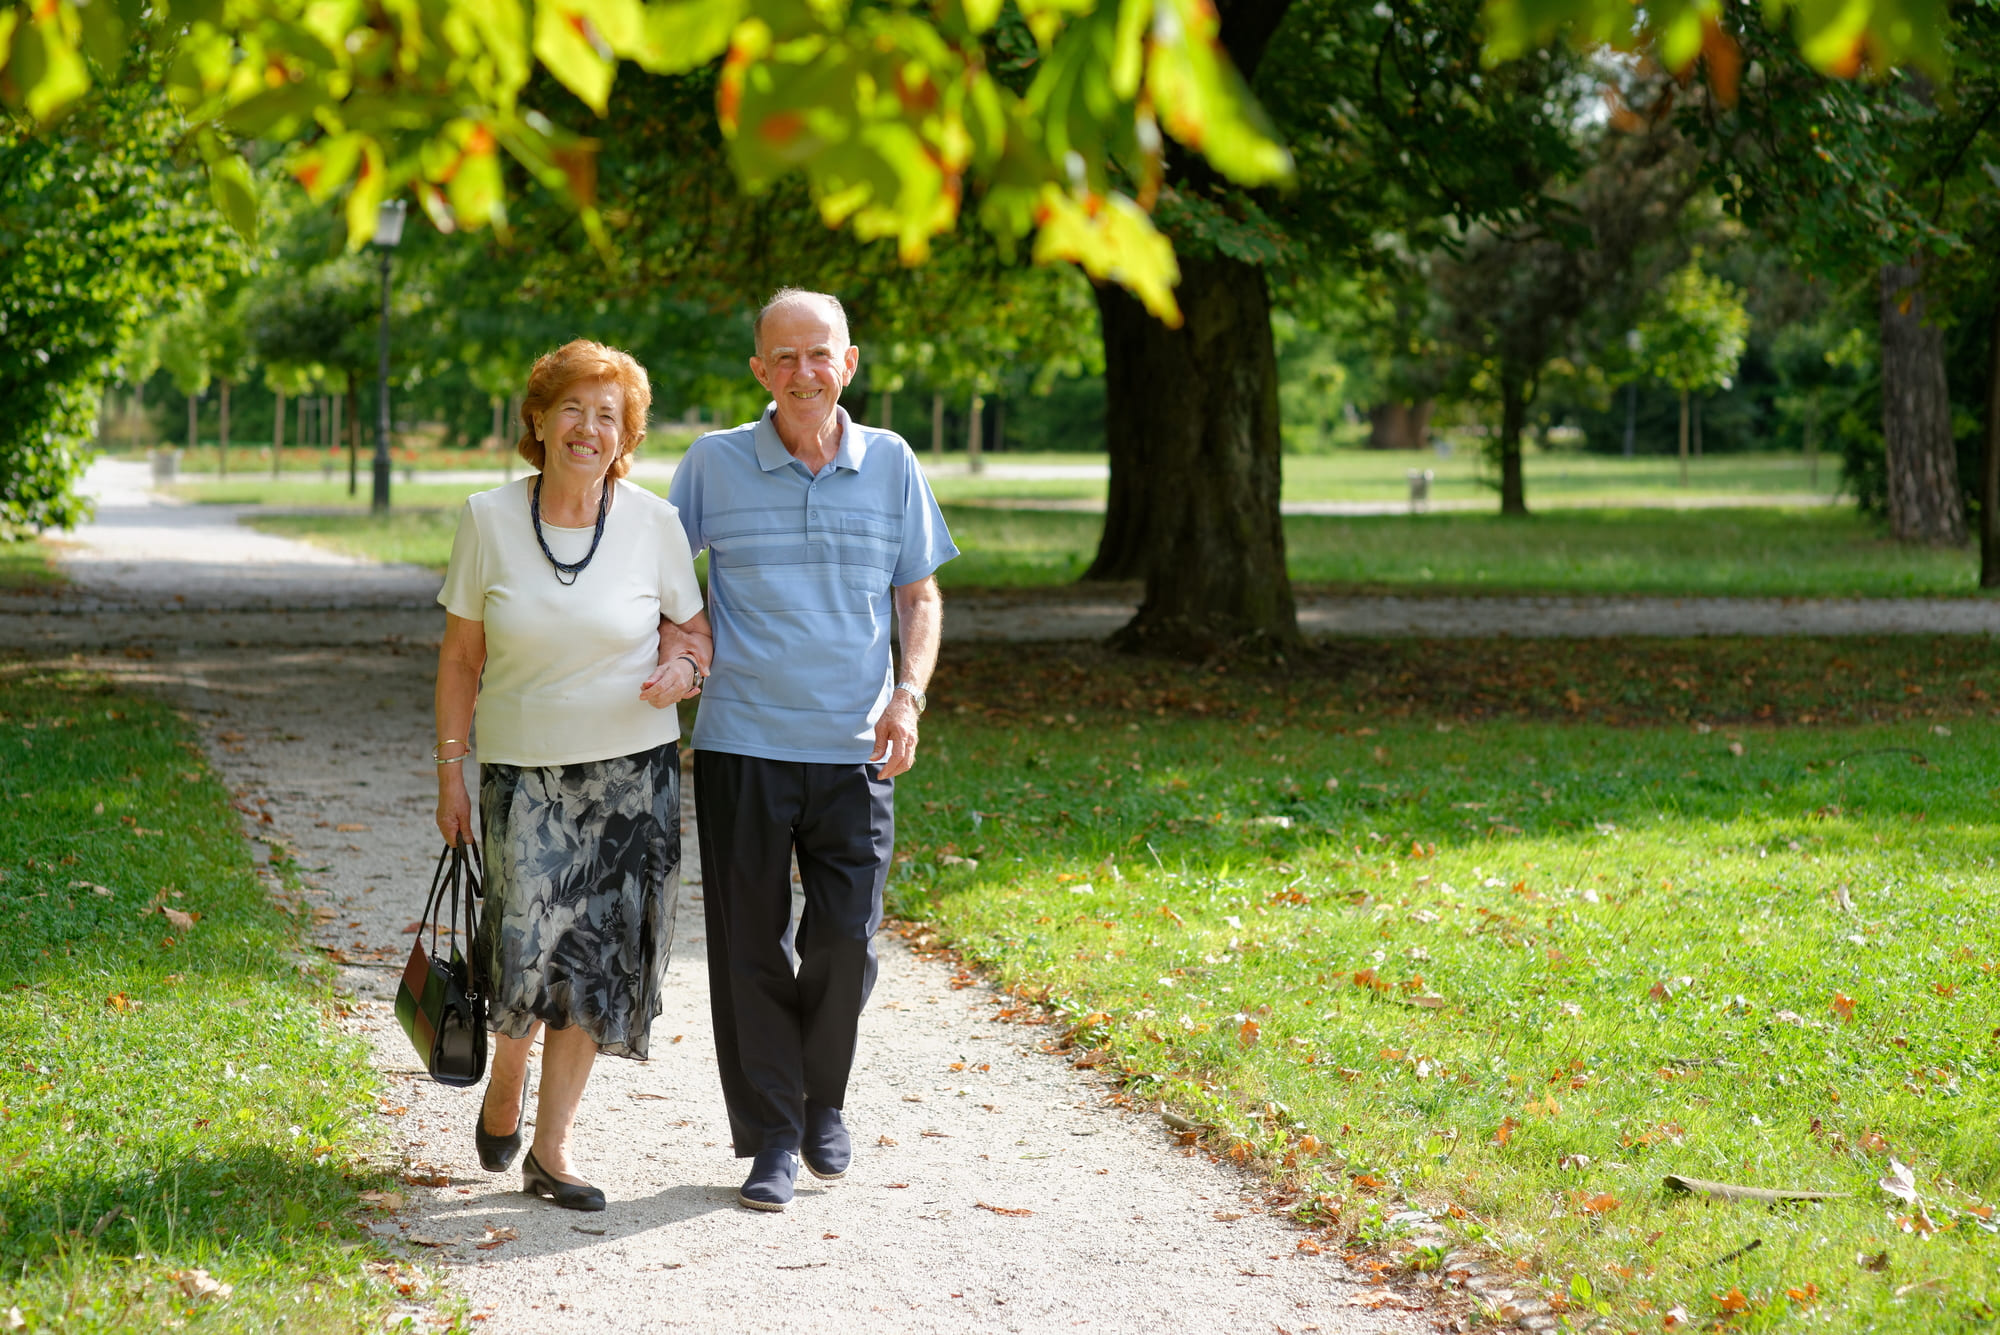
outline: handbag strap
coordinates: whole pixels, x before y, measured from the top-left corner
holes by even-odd
[[[467,840],[446,850],[451,854],[452,866],[448,879],[452,893],[452,923],[460,932],[461,953],[467,964],[470,989],[475,996],[484,990],[473,944],[480,929],[480,914],[477,901],[483,897],[482,866],[477,845]]]

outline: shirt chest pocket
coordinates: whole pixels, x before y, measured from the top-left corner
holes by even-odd
[[[835,529],[837,536],[837,555],[842,583],[849,588],[875,593],[885,592],[889,588],[900,545],[900,526],[873,515],[848,514],[840,516]]]

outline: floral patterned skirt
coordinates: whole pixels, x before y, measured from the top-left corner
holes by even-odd
[[[548,767],[483,764],[479,781],[487,896],[475,951],[488,980],[488,1028],[507,1037],[524,1037],[538,1020],[555,1030],[579,1024],[607,1054],[645,1060],[651,1021],[663,1010],[660,996],[671,948],[681,860],[679,746],[673,743],[620,758]]]

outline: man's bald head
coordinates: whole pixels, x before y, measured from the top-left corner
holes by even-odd
[[[832,325],[842,348],[851,345],[851,336],[844,308],[838,298],[831,294],[790,287],[782,287],[773,293],[756,314],[753,323],[753,341],[759,356],[765,352],[764,329],[768,317],[780,309],[799,307],[814,309],[824,315]]]

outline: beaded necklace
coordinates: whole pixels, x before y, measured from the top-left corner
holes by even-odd
[[[589,549],[579,562],[567,563],[557,560],[549,547],[543,534],[539,508],[539,501],[543,479],[538,474],[530,499],[531,520],[538,543],[545,557],[553,568],[559,583],[566,587],[573,585],[583,570],[593,558],[603,536],[611,490],[610,479],[603,482],[593,538]]]

